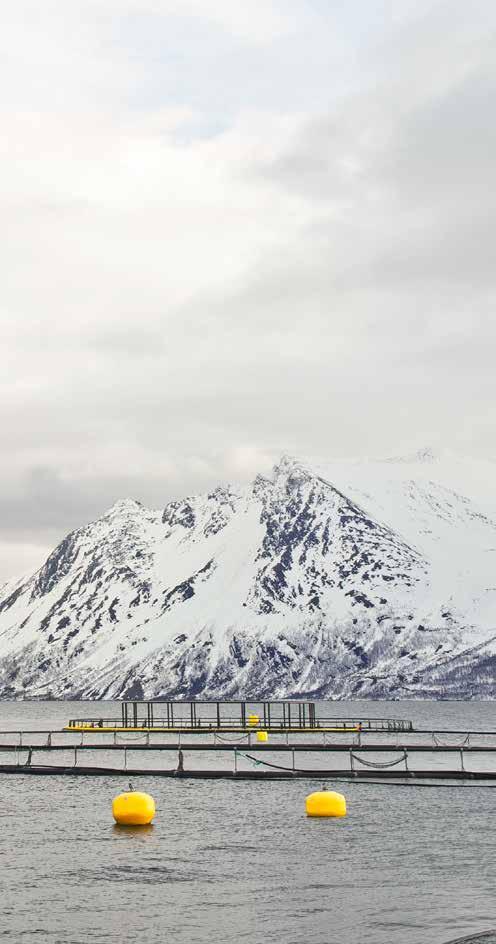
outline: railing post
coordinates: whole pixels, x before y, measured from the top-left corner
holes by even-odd
[[[463,748],[464,747],[460,748],[461,769],[464,773],[465,772],[464,761],[464,755]]]
[[[234,755],[234,773],[236,776],[237,772],[237,749],[235,749],[233,753]]]
[[[295,771],[295,750],[293,747],[292,752],[292,769],[294,773]]]
[[[78,766],[77,765],[77,756],[78,748],[79,747],[75,746],[74,751],[74,767]]]
[[[403,747],[404,752],[405,772],[408,773],[409,773],[408,761],[408,754],[406,749],[404,748]]]
[[[127,748],[124,748],[124,769],[127,770]]]
[[[352,776],[355,776],[354,763],[354,761],[352,749],[349,750],[350,762],[350,772]]]

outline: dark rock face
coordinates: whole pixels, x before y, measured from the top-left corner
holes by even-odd
[[[77,557],[79,551],[77,539],[77,531],[66,537],[59,546],[55,549],[39,572],[34,584],[32,595],[33,600],[48,593],[56,586],[59,581],[69,573]]]
[[[174,501],[167,505],[163,513],[162,522],[169,525],[172,528],[178,525],[190,530],[195,526],[195,517],[192,506],[186,501]]]
[[[265,534],[258,557],[262,565],[256,579],[250,603],[262,613],[276,613],[282,608],[278,604],[312,612],[321,609],[322,590],[328,587],[337,587],[349,597],[352,605],[360,604],[369,609],[377,604],[361,589],[375,578],[395,580],[399,569],[405,586],[410,586],[417,578],[413,572],[420,562],[420,555],[407,545],[391,530],[372,521],[365,512],[335,488],[307,473],[287,475],[274,501],[274,489],[258,490],[263,504],[261,520],[265,527]],[[301,576],[297,582],[293,577],[297,572]],[[358,582],[360,589],[353,587]]]

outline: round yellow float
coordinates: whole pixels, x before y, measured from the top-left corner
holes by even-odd
[[[306,797],[306,814],[310,817],[345,817],[347,812],[345,798],[341,793],[324,790],[313,793]]]
[[[132,791],[121,794],[114,798],[112,805],[112,813],[115,820],[119,825],[126,825],[133,826],[150,824],[155,815],[156,811],[154,800],[149,794],[136,791]]]
[[[248,717],[248,725],[253,726],[259,725],[260,721],[259,717],[257,714],[251,713]]]
[[[261,730],[257,732],[256,736],[256,740],[259,742],[267,742],[268,740],[268,732],[263,730]]]

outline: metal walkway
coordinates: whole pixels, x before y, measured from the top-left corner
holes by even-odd
[[[350,769],[282,770],[275,771],[196,769],[179,771],[175,769],[165,770],[144,768],[114,768],[91,766],[84,767],[72,766],[13,765],[0,765],[0,773],[20,775],[51,776],[62,776],[143,777],[213,780],[254,780],[258,781],[283,780],[337,780],[341,779],[374,780],[380,779],[386,781],[390,779],[416,781],[428,780],[467,781],[496,781],[496,772],[470,772],[458,770],[435,771],[430,770],[408,771],[377,770],[371,771],[356,771],[350,775]]]

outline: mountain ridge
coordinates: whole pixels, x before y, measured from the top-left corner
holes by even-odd
[[[38,696],[48,691],[57,697],[299,697],[494,697],[494,667],[496,663],[496,582],[490,553],[496,548],[496,499],[463,494],[435,479],[447,479],[440,459],[423,456],[413,462],[318,462],[283,456],[269,475],[259,475],[247,486],[219,486],[207,493],[169,502],[162,511],[149,509],[134,499],[118,500],[102,517],[68,534],[33,576],[0,588],[0,697]]]

